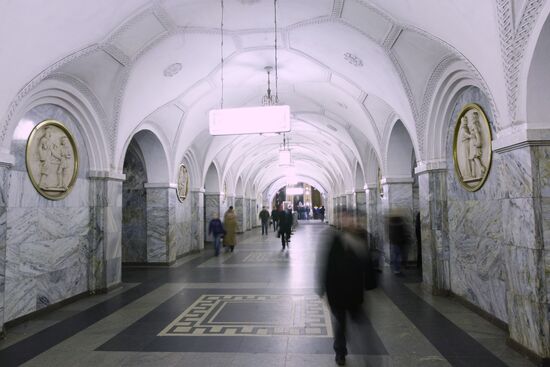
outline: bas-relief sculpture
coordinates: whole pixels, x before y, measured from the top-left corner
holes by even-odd
[[[491,163],[492,154],[491,141],[491,131],[485,115],[481,107],[475,104],[467,104],[459,115],[454,134],[453,152],[455,171],[459,181],[468,191],[478,191],[483,185],[488,175]]]
[[[77,176],[78,168],[78,154],[74,139],[65,126],[60,122],[53,120],[45,120],[36,126],[32,131],[27,142],[26,157],[27,170],[32,183],[36,190],[43,196],[51,200],[58,200],[67,196],[74,184]]]
[[[180,202],[182,202],[186,199],[188,192],[189,180],[189,176],[188,171],[185,165],[181,164],[179,168],[178,176],[177,189],[177,196]]]

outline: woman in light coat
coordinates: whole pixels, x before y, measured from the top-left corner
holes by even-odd
[[[230,247],[232,253],[236,244],[236,234],[238,226],[237,221],[236,215],[232,206],[230,206],[224,216],[224,228],[226,232],[224,236],[224,245]]]

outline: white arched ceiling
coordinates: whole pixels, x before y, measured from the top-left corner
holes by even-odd
[[[355,175],[355,190],[361,190],[364,188],[365,184],[365,180],[364,176],[363,171],[359,163],[357,162],[356,166]]]
[[[134,135],[132,139],[137,143],[142,153],[145,163],[148,183],[161,183],[165,184],[170,182],[168,164],[168,158],[167,153],[158,137],[151,130],[141,130]]]
[[[398,120],[393,127],[389,138],[386,168],[383,176],[390,177],[411,177],[411,158],[414,150],[410,136],[407,130],[401,121]]]
[[[218,171],[214,163],[212,162],[209,167],[204,181],[204,186],[205,192],[210,193],[219,193],[220,191],[219,178]]]
[[[197,186],[212,162],[216,162],[222,184],[235,189],[237,177],[248,190],[262,192],[280,177],[277,156],[281,136],[212,137],[208,135],[208,110],[220,106],[220,3],[216,0],[183,0],[87,1],[63,0],[54,4],[25,4],[18,2],[3,2],[0,6],[0,50],[18,50],[0,61],[1,70],[13,70],[0,84],[0,111],[8,111],[1,123],[10,123],[16,105],[33,86],[51,73],[63,75],[76,86],[85,87],[100,110],[105,111],[105,134],[110,140],[112,165],[119,168],[130,137],[145,121],[156,127],[173,178],[180,162],[188,162]],[[493,2],[428,0],[424,2],[373,0],[279,0],[279,98],[292,109],[293,127],[290,138],[297,169],[337,194],[354,187],[357,161],[368,181],[388,154],[388,133],[394,121],[399,118],[421,154],[421,145],[416,145],[426,128],[421,123],[434,71],[450,55],[479,70],[500,103],[505,99],[499,47],[497,10]],[[226,107],[258,105],[266,87],[264,66],[273,64],[273,17],[271,1],[225,0],[224,81]],[[52,25],[44,28],[45,19]]]

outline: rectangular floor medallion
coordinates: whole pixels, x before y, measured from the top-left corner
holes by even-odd
[[[201,296],[178,317],[157,335],[162,336],[296,336],[319,337],[333,337],[329,311],[325,303],[315,295],[220,295],[206,294]]]

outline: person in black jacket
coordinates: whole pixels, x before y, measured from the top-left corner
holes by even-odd
[[[363,318],[363,311],[362,306],[365,283],[368,267],[368,248],[360,230],[354,226],[350,213],[342,212],[342,231],[333,233],[328,239],[325,257],[319,265],[319,295],[326,294],[333,318],[335,360],[338,365],[344,365],[347,353],[346,340],[346,320],[348,313],[353,321],[360,322]]]
[[[274,207],[271,212],[271,217],[273,224],[274,231],[275,233],[278,229],[278,219],[279,215],[278,210],[276,207]]]
[[[292,226],[293,219],[292,214],[285,210],[282,204],[278,213],[279,225],[279,230],[278,235],[281,239],[282,245],[282,252],[289,245]]]

